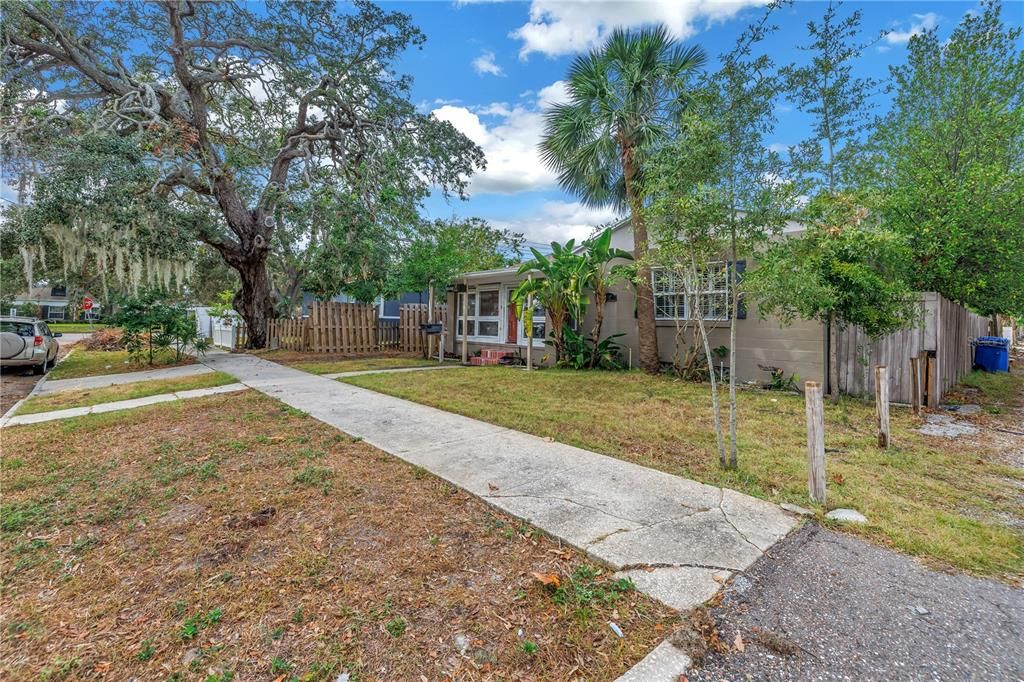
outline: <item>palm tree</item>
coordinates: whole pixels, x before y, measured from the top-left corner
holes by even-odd
[[[567,86],[570,102],[555,105],[545,113],[545,132],[540,147],[543,160],[558,173],[560,185],[590,205],[615,205],[630,209],[635,246],[634,255],[638,265],[636,285],[641,367],[652,374],[660,371],[646,225],[643,216],[643,172],[647,153],[671,135],[676,113],[686,105],[688,78],[705,63],[704,51],[697,46],[682,48],[661,25],[638,31],[614,30],[603,47],[576,58],[570,68]]]

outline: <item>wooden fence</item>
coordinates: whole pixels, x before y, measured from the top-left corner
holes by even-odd
[[[311,338],[310,351],[320,353],[364,353],[378,350],[377,331],[377,307],[370,304],[330,302],[313,302],[310,312]]]
[[[310,327],[307,319],[297,318],[281,318],[268,320],[267,337],[268,344],[274,347],[287,350],[306,351],[309,347],[309,337]]]
[[[420,325],[428,323],[428,304],[401,304],[400,309],[399,327],[400,331],[400,349],[409,352],[425,352],[427,347],[427,335],[420,330]],[[447,317],[447,305],[435,306],[434,319],[436,323],[441,323],[444,329],[448,330]],[[434,352],[436,352],[439,339],[434,346]]]
[[[858,326],[839,331],[838,341],[839,386],[841,391],[853,395],[874,395],[874,371],[870,369],[876,365],[888,366],[889,397],[894,402],[910,403],[912,395],[911,357],[921,358],[921,379],[928,405],[935,406],[944,394],[973,368],[972,340],[988,332],[988,318],[973,313],[933,292],[922,294],[918,306],[918,318],[914,326],[872,342]]]
[[[402,304],[399,319],[379,320],[377,306],[367,304],[326,302],[313,302],[309,317],[298,319],[281,318],[268,321],[267,340],[270,347],[303,352],[324,353],[368,353],[388,349],[410,352],[424,352],[426,348],[426,336],[418,326],[427,322],[427,306],[422,304]],[[435,308],[435,321],[442,322],[445,317],[445,305]]]

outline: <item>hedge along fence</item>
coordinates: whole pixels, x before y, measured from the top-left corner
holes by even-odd
[[[303,352],[326,353],[367,353],[393,348],[405,352],[422,352],[426,347],[426,336],[418,325],[427,323],[427,306],[422,304],[402,304],[398,321],[379,319],[377,306],[368,304],[328,302],[313,302],[308,318],[281,318],[268,321],[267,336],[269,347]],[[444,318],[444,305],[435,309],[435,321],[442,322]]]

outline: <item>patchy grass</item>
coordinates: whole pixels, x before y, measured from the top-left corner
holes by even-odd
[[[258,353],[260,357],[318,375],[346,372],[429,366],[434,366],[438,364],[436,360],[425,360],[421,355],[392,353],[368,355],[334,354],[314,354],[280,350]]]
[[[976,370],[964,377],[961,382],[961,388],[957,397],[965,397],[968,402],[997,402],[1006,405],[1024,406],[1024,373],[995,373]],[[972,396],[964,394],[963,387],[975,389],[982,394],[976,399]]]
[[[33,397],[22,404],[16,414],[30,414],[152,396],[194,389],[208,388],[233,383],[237,380],[223,371],[172,379],[144,381],[92,389],[62,391]]]
[[[68,323],[51,323],[47,326],[54,332],[69,333],[89,333],[109,327],[105,324],[95,324],[91,325],[86,322],[70,322]]]
[[[589,564],[581,554],[495,511],[478,499],[278,402],[252,392],[185,401],[40,425],[5,428],[0,480],[4,491],[0,513],[0,654],[6,680],[69,678],[217,680],[297,679],[334,681],[347,672],[352,680],[613,679],[641,658],[678,624],[678,615]],[[626,637],[614,635],[608,621],[616,622]]]
[[[196,361],[193,357],[187,356],[177,361],[173,350],[154,351],[154,361],[151,366],[145,362],[139,364],[132,362],[127,351],[94,351],[77,349],[51,370],[49,379],[54,380],[113,374],[192,364]]]
[[[367,375],[344,380],[350,383],[564,442],[707,483],[729,487],[767,500],[808,505],[806,486],[806,444],[804,398],[793,394],[746,389],[739,394],[739,470],[723,471],[718,466],[707,386],[640,374],[546,370],[529,373],[504,367],[400,375]],[[828,508],[818,508],[819,519],[829,508],[854,507],[868,516],[871,525],[847,530],[931,561],[983,575],[1014,576],[1024,572],[1024,494],[1024,472],[1001,459],[999,448],[986,438],[950,440],[921,435],[914,430],[920,423],[908,409],[893,407],[891,427],[894,446],[884,452],[875,446],[874,408],[852,398],[826,408]],[[976,418],[980,424],[996,418],[986,413]]]

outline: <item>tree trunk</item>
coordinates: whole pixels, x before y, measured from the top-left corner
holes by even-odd
[[[267,251],[262,250],[247,259],[234,260],[228,263],[239,272],[241,287],[233,299],[233,307],[242,317],[247,327],[245,349],[257,349],[265,347],[267,321],[273,317],[274,309],[271,294],[270,280],[267,270]]]
[[[735,228],[734,226],[731,232],[731,257],[732,261],[729,267],[729,292],[731,296],[731,305],[729,343],[729,362],[730,366],[729,389],[729,468],[736,469],[738,465],[737,410],[736,383],[736,348],[737,322],[739,310],[739,300],[736,285],[737,246]]]
[[[698,313],[697,317],[698,327],[708,365],[711,390],[713,417],[720,467],[724,469],[728,467],[722,426],[721,422],[717,380],[715,374],[709,341],[701,309],[697,306]],[[696,283],[698,270],[691,252],[691,276]],[[698,300],[699,292],[694,295],[694,301]]]
[[[603,324],[605,299],[605,291],[603,286],[599,286],[594,289],[595,305],[595,321],[591,336],[592,344],[590,366],[595,368],[598,363],[598,345],[600,341],[600,337]]]
[[[829,341],[829,379],[830,399],[833,404],[839,403],[839,377],[838,354],[838,327],[836,314],[833,310],[829,315],[828,335]]]
[[[648,236],[645,222],[643,218],[641,197],[638,196],[634,181],[636,170],[634,158],[634,151],[630,145],[622,143],[622,151],[625,189],[630,210],[634,241],[634,257],[638,265],[637,272],[637,280],[635,284],[637,300],[637,322],[639,341],[639,362],[643,370],[650,374],[658,374],[660,370],[660,360],[657,341],[655,313],[652,284],[652,272],[648,257]]]

